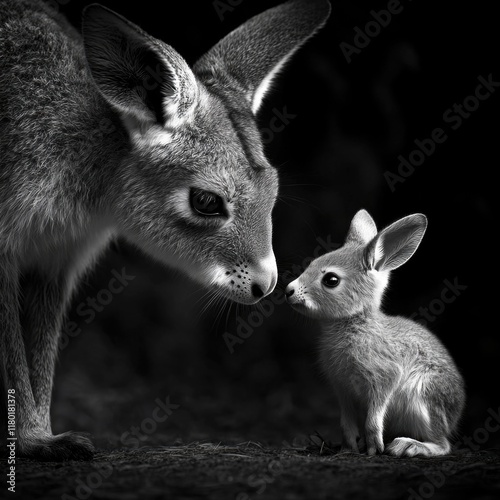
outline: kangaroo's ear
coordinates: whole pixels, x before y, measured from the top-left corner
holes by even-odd
[[[379,232],[367,246],[365,250],[365,262],[368,269],[380,271],[390,271],[399,267],[409,260],[419,246],[421,242],[427,227],[427,218],[422,214],[414,214],[401,219]]]
[[[243,91],[255,114],[258,110],[273,80],[293,54],[313,35],[325,24],[330,12],[330,3],[326,0],[292,0],[254,17],[226,36],[196,63],[194,70],[202,81],[213,83],[232,89],[236,88]]]
[[[377,234],[377,228],[373,219],[366,210],[363,209],[358,211],[352,220],[348,234],[346,239],[346,243],[353,242],[351,243],[368,244]]]
[[[83,19],[83,36],[87,60],[94,79],[101,93],[108,102],[122,113],[127,122],[134,122],[139,126],[155,124],[165,127],[173,127],[189,118],[190,113],[197,101],[199,89],[194,74],[180,55],[168,45],[152,37],[130,22],[112,11],[98,4],[92,4],[85,9]]]

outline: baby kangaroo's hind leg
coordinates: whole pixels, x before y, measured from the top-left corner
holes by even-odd
[[[429,412],[428,405],[418,400],[418,404],[414,404],[412,410],[414,415],[411,421],[413,425],[407,431],[409,436],[423,437],[421,441],[410,437],[399,437],[394,439],[387,447],[387,452],[392,455],[402,457],[426,456],[428,457],[445,455],[449,453],[451,449],[447,436],[449,432],[445,409],[442,405],[432,407]]]
[[[31,382],[36,409],[43,429],[51,438],[50,455],[52,460],[87,460],[93,457],[94,447],[89,439],[76,433],[69,432],[56,436],[52,436],[50,417],[50,409],[54,372],[61,326],[69,292],[65,277],[62,273],[52,278],[39,273],[31,273],[25,280],[24,326],[29,335],[29,351],[31,355]]]
[[[392,455],[400,457],[428,456],[426,457],[446,455],[450,452],[451,448],[449,441],[446,438],[442,437],[439,442],[434,442],[426,441],[422,442],[411,438],[403,437],[396,438],[387,446],[387,452]]]
[[[465,391],[462,378],[452,363],[448,362],[432,375],[428,375],[424,380],[424,390],[419,394],[408,394],[408,410],[412,417],[407,422],[406,437],[397,437],[387,448],[388,453],[398,456],[440,456],[449,454],[451,450],[449,438],[455,431],[465,403]]]

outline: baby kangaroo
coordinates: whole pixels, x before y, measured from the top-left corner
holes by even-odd
[[[88,438],[71,432],[53,435],[50,418],[50,403],[59,336],[66,308],[82,273],[89,269],[112,239],[120,235],[166,265],[177,268],[217,294],[244,304],[255,304],[274,289],[278,274],[272,246],[272,212],[278,190],[278,173],[267,161],[255,116],[276,75],[295,52],[325,23],[330,11],[328,0],[292,0],[254,17],[221,40],[191,68],[178,52],[117,14],[95,3],[84,10],[82,35],[41,0],[0,0],[0,379],[0,437],[4,437],[7,394],[16,393],[17,454],[46,460],[91,459],[94,447]]]
[[[423,214],[414,214],[401,219],[379,232],[372,218],[364,209],[354,216],[344,246],[313,261],[300,277],[287,286],[286,295],[289,303],[297,310],[320,321],[322,327],[321,354],[322,368],[332,383],[339,401],[341,413],[342,445],[344,450],[358,452],[358,438],[366,443],[368,455],[386,452],[396,456],[435,456],[448,454],[451,448],[449,438],[455,431],[465,403],[464,382],[451,356],[438,338],[420,324],[401,316],[388,316],[381,311],[381,301],[389,280],[390,272],[404,264],[414,253],[422,240],[428,222]]]

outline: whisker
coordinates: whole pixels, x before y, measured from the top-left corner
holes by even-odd
[[[227,331],[229,320],[230,314],[234,303],[233,301],[229,300],[229,305],[228,310],[226,315],[226,319],[225,328]]]
[[[215,318],[215,323],[217,323],[217,330],[219,326],[221,321],[224,314],[225,309],[229,309],[231,306],[228,307],[228,305],[231,301],[226,297],[222,297],[220,303],[219,310]],[[226,329],[227,327],[227,320],[226,322]]]
[[[211,290],[210,292],[210,296],[207,301],[206,303],[201,310],[201,315],[205,314],[208,310],[215,302],[219,297],[222,292],[221,290],[214,290],[216,291]]]
[[[285,199],[286,200],[288,200],[304,204],[319,210],[318,206],[314,204],[309,200],[307,198],[289,195],[281,194],[278,196],[278,200],[284,203],[286,203]]]
[[[206,300],[205,299],[213,293],[213,290],[211,289],[206,289],[202,295],[195,301],[195,305],[197,305],[202,302]]]

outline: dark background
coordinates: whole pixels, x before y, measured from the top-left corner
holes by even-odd
[[[339,46],[341,42],[353,43],[355,26],[362,29],[371,18],[370,10],[386,9],[388,2],[333,1],[333,14],[326,28],[300,51],[278,82],[258,118],[263,130],[269,126],[275,108],[297,116],[267,144],[268,156],[281,172],[281,196],[274,213],[276,256],[282,273],[312,257],[318,237],[342,243],[354,212],[363,207],[369,210],[380,227],[410,213],[421,212],[429,217],[429,227],[422,245],[411,261],[394,273],[384,306],[389,313],[411,315],[440,297],[447,279],[468,287],[428,325],[448,347],[466,379],[469,401],[459,435],[470,435],[485,424],[488,409],[500,407],[498,361],[500,350],[497,313],[497,244],[492,195],[497,159],[499,90],[484,101],[456,131],[442,119],[445,111],[474,93],[480,75],[500,81],[498,62],[498,23],[488,2],[460,3],[401,0],[403,10],[348,64]],[[144,444],[205,441],[230,443],[252,440],[277,445],[302,443],[317,430],[326,440],[339,440],[338,408],[331,391],[321,375],[316,362],[317,325],[294,312],[286,305],[273,305],[274,311],[231,355],[222,335],[226,332],[236,335],[241,321],[258,318],[258,309],[232,305],[203,309],[206,299],[199,287],[120,241],[110,249],[82,285],[71,307],[70,320],[78,322],[81,333],[70,340],[62,351],[57,376],[53,413],[56,432],[70,429],[91,431],[100,447],[122,446],[120,436],[152,415],[158,397],[181,406],[151,434],[143,433]],[[100,0],[179,51],[190,64],[226,34],[253,15],[280,2],[242,1],[220,19],[212,1],[171,2]],[[416,139],[426,139],[436,127],[444,128],[449,138],[392,192],[384,176],[385,171],[397,172],[398,154],[408,158]],[[136,279],[89,323],[77,310],[79,304],[106,288],[114,270],[124,269]],[[59,8],[78,26],[84,0],[71,0]],[[490,435],[484,447],[500,443],[500,433]]]

